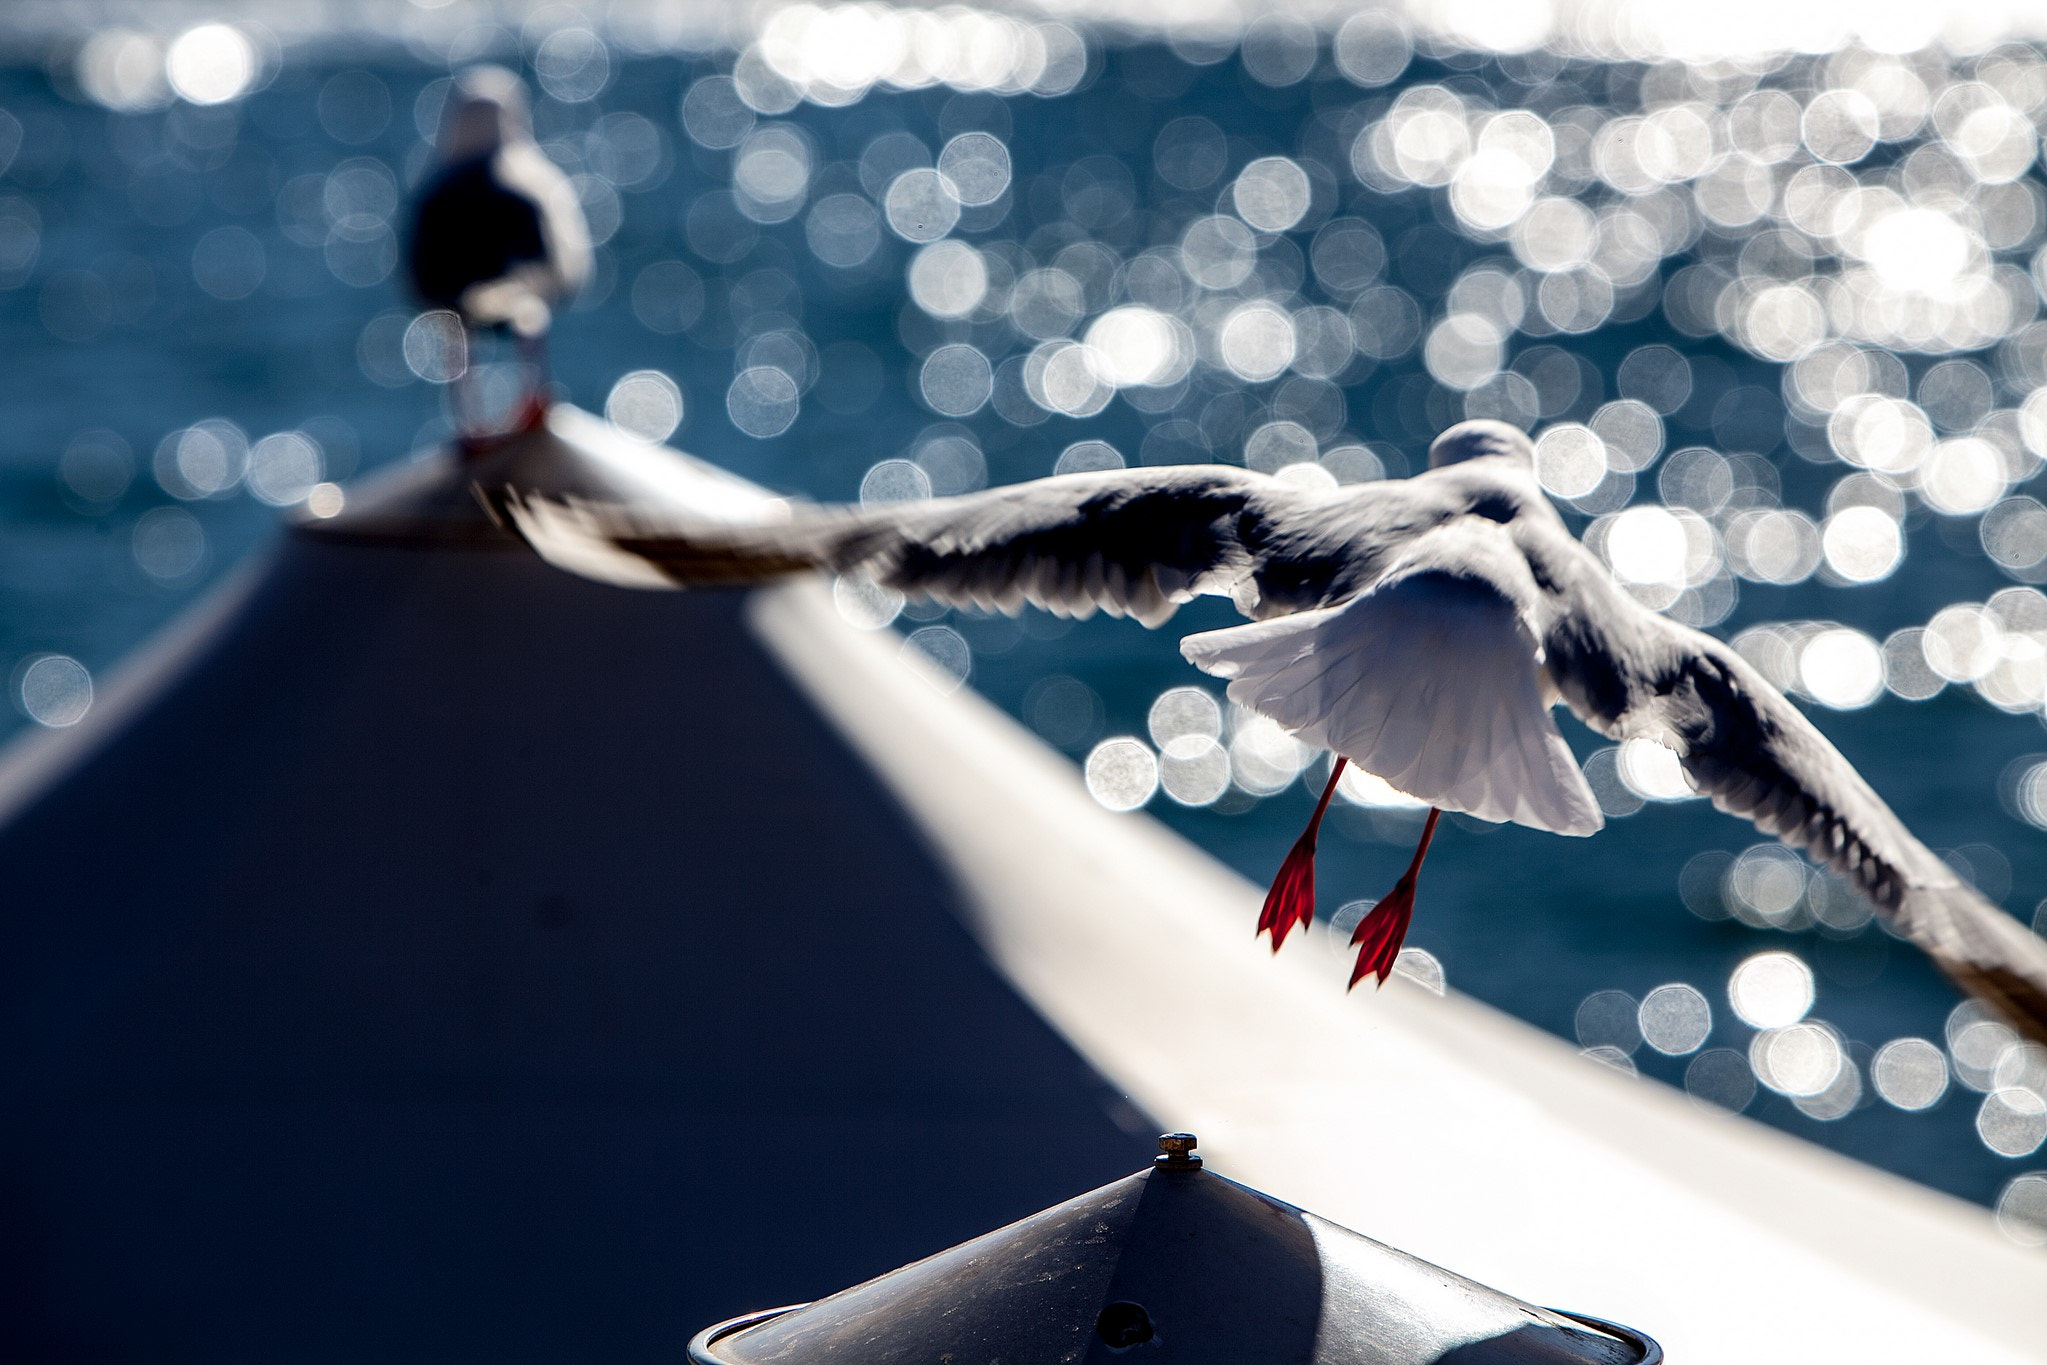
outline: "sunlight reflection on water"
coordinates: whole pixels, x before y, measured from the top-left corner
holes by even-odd
[[[600,247],[597,277],[562,325],[563,380],[639,440],[680,439],[779,487],[876,503],[949,495],[1027,476],[1176,461],[1238,462],[1320,490],[1408,472],[1433,432],[1465,416],[1500,416],[1536,431],[1541,481],[1635,600],[1691,626],[1721,629],[1768,680],[1851,726],[1856,712],[1972,763],[1954,786],[1885,791],[1912,821],[1999,795],[2014,824],[1970,833],[1969,873],[2039,896],[2043,865],[2011,836],[2047,826],[2047,760],[2033,726],[2047,695],[2047,518],[2034,483],[2047,456],[2047,199],[2037,161],[2047,61],[1969,6],[1864,7],[1808,6],[1476,6],[1427,3],[1316,27],[1278,14],[1150,41],[1054,18],[865,5],[789,5],[732,34],[700,33],[658,6],[548,7],[515,33],[413,6],[383,60],[290,41],[297,17],[237,10],[74,33],[51,85],[39,58],[0,89],[0,288],[28,384],[93,383],[106,410],[19,403],[39,481],[8,500],[10,523],[62,537],[70,587],[5,580],[32,609],[6,635],[23,722],[66,726],[88,713],[94,672],[256,540],[277,507],[333,515],[351,473],[445,436],[447,391],[468,372],[503,386],[438,315],[394,306],[404,215],[453,67],[487,58],[522,65],[538,89],[536,137],[572,181]],[[1668,866],[1709,966],[1602,957],[1509,1003],[1717,1106],[1849,1129],[1872,1098],[1950,1126],[2002,1162],[2038,1149],[2040,1071],[1997,1022],[1916,998],[1880,1024],[1849,1008],[1840,951],[1882,941],[1841,885],[1711,819],[1670,751],[1636,739],[1583,756],[1600,807],[1627,831],[1579,858],[1653,865],[1659,820],[1725,846]],[[1159,811],[1261,868],[1295,830],[1302,787],[1328,765],[1272,724],[1047,616],[999,632],[853,579],[838,582],[840,614],[869,630],[902,620],[909,662],[938,687],[984,686],[1075,760],[1105,806]],[[1411,799],[1352,767],[1337,814],[1370,839],[1410,838]],[[1999,1173],[2008,1230],[2038,1226],[2036,1187]],[[1569,922],[1583,891],[1533,905]]]

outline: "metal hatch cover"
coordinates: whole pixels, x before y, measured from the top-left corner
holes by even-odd
[[[1250,1365],[1644,1365],[1663,1359],[1654,1343],[1628,1329],[1532,1306],[1203,1169],[1187,1135],[1170,1135],[1155,1167],[809,1305],[734,1320],[701,1333],[689,1350],[695,1365],[1047,1365],[1121,1360]]]

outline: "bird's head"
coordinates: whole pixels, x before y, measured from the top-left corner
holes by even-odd
[[[1534,464],[1534,445],[1523,431],[1505,422],[1488,419],[1475,419],[1454,425],[1439,435],[1429,448],[1429,467],[1438,468],[1482,457],[1505,456],[1530,470]]]
[[[497,65],[484,65],[468,68],[456,77],[446,99],[436,138],[436,153],[441,163],[450,164],[488,155],[504,145],[530,138],[530,118],[525,88],[515,73]]]

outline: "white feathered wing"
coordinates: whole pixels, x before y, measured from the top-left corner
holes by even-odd
[[[1569,835],[1589,835],[1604,825],[1599,807],[1550,714],[1540,674],[1540,647],[1517,607],[1493,583],[1467,572],[1422,567],[1399,575],[1341,605],[1186,637],[1181,651],[1198,669],[1230,680],[1229,698],[1278,721],[1304,742],[1331,749],[1414,797],[1444,809]]]

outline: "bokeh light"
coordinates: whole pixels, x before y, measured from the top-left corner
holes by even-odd
[[[20,708],[29,719],[47,728],[67,728],[84,719],[92,704],[94,694],[91,673],[77,660],[61,654],[45,654],[31,657],[16,669],[15,697]]]
[[[182,98],[196,105],[212,105],[234,100],[247,91],[257,75],[257,53],[247,37],[231,25],[209,22],[184,31],[171,42],[164,57],[165,74],[171,88]]]
[[[1084,778],[1089,792],[1099,804],[1112,811],[1133,811],[1148,803],[1159,787],[1159,763],[1155,752],[1140,740],[1130,737],[1118,737],[1102,741],[1089,752],[1083,767]]]
[[[1896,1108],[1915,1112],[1929,1108],[1938,1102],[1947,1090],[1949,1078],[1946,1058],[1939,1047],[1921,1038],[1900,1038],[1887,1043],[1875,1054],[1870,1070],[1872,1079],[1881,1097]]]
[[[684,404],[681,390],[674,380],[657,370],[639,370],[623,375],[612,387],[605,401],[605,416],[620,430],[633,438],[651,443],[667,440],[683,422]]]
[[[1687,1055],[1701,1047],[1710,1035],[1712,1024],[1711,1006],[1703,994],[1689,984],[1673,983],[1656,987],[1644,996],[1638,1008],[1638,1025],[1643,1040],[1658,1051],[1671,1056]]]
[[[1773,950],[1753,955],[1738,966],[1729,978],[1728,995],[1731,1008],[1746,1023],[1760,1030],[1784,1030],[1802,1019],[1814,1003],[1815,984],[1812,970],[1799,958],[1787,952]]]
[[[537,150],[568,176],[598,248],[590,287],[559,315],[552,359],[561,390],[636,440],[678,440],[784,493],[876,503],[952,495],[1021,478],[1192,462],[1242,464],[1321,497],[1417,471],[1432,435],[1466,416],[1514,421],[1537,438],[1537,478],[1623,594],[1678,623],[1716,631],[1848,749],[1915,829],[1982,807],[1955,862],[2012,906],[2041,899],[2024,836],[2047,825],[2047,604],[2046,198],[2037,155],[2047,64],[2027,42],[2000,42],[2003,11],[1950,21],[1896,6],[1811,19],[1796,8],[1433,5],[1322,16],[1260,11],[1171,35],[1088,29],[1076,15],[831,4],[776,5],[709,37],[617,7],[547,7],[513,32],[452,22],[458,6],[420,5],[386,53],[272,33],[255,19],[94,27],[24,78],[0,110],[0,291],[27,392],[67,393],[91,376],[90,402],[24,406],[22,445],[49,466],[11,505],[17,547],[53,545],[50,611],[17,575],[16,706],[25,659],[109,659],[246,553],[279,515],[336,516],[355,473],[443,443],[463,403],[509,401],[521,380],[499,343],[405,297],[406,200],[424,173],[454,69],[480,58],[516,65],[533,90]],[[1876,1100],[1995,1165],[2032,1132],[2033,1061],[1998,1020],[1967,1015],[1934,1042],[1904,1007],[1935,988],[1892,967],[1903,955],[1847,884],[1710,812],[1674,750],[1642,737],[1578,747],[1599,808],[1643,834],[1526,856],[1597,867],[1645,905],[1670,883],[1738,961],[1718,1018],[1698,964],[1662,956],[1665,925],[1615,933],[1629,970],[1509,984],[1475,965],[1470,982],[1612,1063],[1880,1161],[1932,1163],[1936,1143],[1841,1137]],[[1106,742],[1096,796],[1149,807],[1254,872],[1329,761],[1273,725],[1118,653],[1156,648],[1039,613],[984,619],[844,577],[832,589],[845,621],[906,632],[908,665],[941,687],[980,686],[1077,761]],[[1335,819],[1346,844],[1412,843],[1419,803],[1352,766]],[[103,626],[62,624],[85,583],[134,599]],[[2019,1228],[2039,1198],[1998,1168]],[[1418,948],[1397,970],[1441,981]],[[1836,1023],[1809,1018],[1822,988]]]

